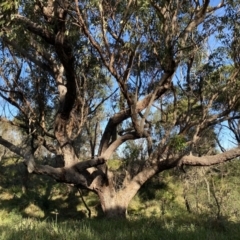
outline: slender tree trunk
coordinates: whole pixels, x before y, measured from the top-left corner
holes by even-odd
[[[19,171],[21,171],[20,175],[21,173],[22,188],[22,193],[25,194],[27,193],[28,189],[29,178],[29,174],[27,168],[25,166],[21,166],[21,170]]]

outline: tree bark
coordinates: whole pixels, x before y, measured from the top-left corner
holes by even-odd
[[[129,204],[129,203],[128,199],[125,198],[125,194],[120,195],[119,192],[112,191],[112,190],[109,186],[105,186],[104,185],[98,193],[98,194],[103,212],[105,217],[108,218],[126,218],[127,216],[127,208]]]

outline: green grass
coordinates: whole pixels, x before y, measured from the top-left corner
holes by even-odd
[[[54,183],[51,179],[32,175],[29,178],[28,190],[26,194],[22,193],[21,167],[10,161],[1,164],[0,173],[0,240],[23,239],[70,239],[97,240],[120,239],[129,240],[134,239],[138,240],[181,239],[218,240],[239,239],[240,233],[240,207],[239,203],[240,195],[240,180],[239,176],[240,166],[238,162],[223,166],[208,173],[209,169],[189,170],[187,174],[172,171],[164,173],[145,184],[130,204],[128,211],[128,220],[108,220],[101,218],[99,202],[96,196],[92,193],[83,192],[85,200],[92,212],[92,218],[88,219],[86,210],[77,191],[71,190],[67,185]],[[209,200],[204,176],[206,178],[218,201],[221,211],[219,216],[217,206],[212,193]],[[192,212],[187,211],[183,196],[184,188]]]
[[[84,219],[80,221],[69,220],[67,221],[59,221],[55,219],[38,220],[33,218],[24,218],[15,212],[5,213],[1,211],[1,217],[6,216],[0,223],[0,239],[4,240],[17,239],[42,239],[46,240],[51,239],[74,239],[97,240],[115,239],[118,240],[129,240],[134,239],[138,240],[175,239],[183,240],[202,239],[216,240],[239,239],[240,230],[238,226],[238,223],[224,222],[224,228],[213,228],[213,225],[202,222],[197,224],[192,223],[176,222],[172,219],[170,220],[155,218],[131,218],[127,220],[122,220],[90,219]]]

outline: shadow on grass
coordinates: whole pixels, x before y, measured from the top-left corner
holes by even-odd
[[[43,194],[39,194],[35,191],[30,191],[26,194],[22,194],[21,196],[14,196],[8,199],[0,199],[0,209],[5,210],[9,212],[14,211],[18,212],[21,216],[26,218],[30,217],[42,219],[51,218],[49,219],[54,219],[58,218],[58,221],[60,221],[68,219],[72,219],[79,220],[86,217],[85,211],[79,211],[78,206],[80,203],[80,199],[73,193],[67,193],[65,197],[60,197],[51,199],[49,193]]]
[[[208,225],[208,221],[202,223],[202,225],[186,224],[180,224],[173,221],[168,222],[162,219],[156,218],[141,218],[139,219],[117,220],[111,220],[87,219],[80,221],[68,221],[56,223],[51,221],[42,221],[30,219],[22,219],[22,221],[6,226],[0,226],[0,239],[10,240],[11,239],[80,239],[91,240],[122,239],[151,240],[162,239],[166,240],[171,239],[187,240],[198,239],[200,240],[205,239],[214,240],[239,239],[240,230],[239,223],[234,223],[226,221],[224,222],[225,230],[217,230]]]
[[[13,163],[1,164],[0,175],[0,210],[5,210],[9,212],[13,211],[19,212],[24,217],[32,217],[46,219],[46,218],[55,219],[57,214],[58,221],[69,219],[79,220],[86,217],[86,211],[78,211],[78,205],[81,204],[81,199],[76,194],[76,190],[65,184],[58,184],[52,179],[46,176],[40,176],[32,175],[28,176],[28,184],[27,182],[28,190],[24,194],[22,190],[24,176],[23,178],[24,167],[22,163]]]
[[[140,216],[131,216],[126,220],[107,220],[99,218],[91,219],[85,219],[86,214],[76,209],[80,201],[74,191],[68,191],[61,184],[56,188],[59,193],[54,192],[54,182],[47,177],[31,176],[28,194],[21,194],[21,176],[17,169],[16,164],[11,165],[1,166],[0,173],[0,193],[6,191],[12,197],[0,200],[0,209],[9,212],[4,216],[10,220],[0,223],[0,239],[75,239],[97,240],[100,239],[138,239],[150,240],[153,239],[202,239],[225,239],[239,239],[240,233],[240,224],[231,222],[226,218],[215,219],[203,214],[188,214],[187,211],[180,206],[175,204],[171,210],[177,212],[171,217],[164,215],[160,218],[154,217],[144,218]],[[142,200],[146,203],[149,199],[154,199],[159,196],[154,195],[158,189],[169,190],[167,183],[156,187],[152,191],[144,189],[139,193]],[[32,204],[37,207],[44,213],[42,219],[36,218],[36,208],[28,212],[24,211]],[[172,193],[169,198],[172,207]],[[52,194],[60,196],[53,198]],[[59,210],[56,215],[55,209]],[[146,185],[145,188],[151,188]],[[7,175],[3,174],[7,171]]]

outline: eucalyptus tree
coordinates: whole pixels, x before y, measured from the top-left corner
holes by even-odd
[[[166,1],[144,0],[116,1],[85,1],[49,0],[23,1],[2,1],[1,6],[1,77],[0,96],[13,107],[20,120],[12,123],[26,130],[26,147],[15,146],[10,140],[0,137],[0,143],[22,157],[29,172],[47,175],[59,182],[68,183],[94,192],[98,195],[103,211],[107,217],[125,217],[128,204],[145,182],[155,175],[165,170],[175,167],[213,165],[233,159],[240,155],[240,148],[236,148],[217,154],[206,150],[202,156],[195,156],[194,151],[208,130],[214,131],[218,125],[224,122],[239,119],[239,59],[233,53],[238,43],[231,40],[232,45],[226,45],[226,36],[235,36],[237,29],[232,27],[230,19],[238,16],[236,1],[221,1],[215,5],[208,0],[181,1],[175,0]],[[137,145],[145,154],[128,161],[123,160],[118,170],[112,170],[109,166],[113,153],[118,150],[124,154],[126,143],[130,141],[141,141],[142,145]],[[65,166],[59,167],[37,164],[34,158],[34,152],[41,145],[54,154],[62,155]],[[89,158],[81,152],[81,146],[75,143],[84,131],[88,132],[92,142]],[[225,55],[219,56],[219,49],[205,55],[206,44],[217,35],[220,42],[219,46]],[[100,125],[102,132],[97,131],[96,118],[103,110],[106,114]],[[79,151],[86,159],[79,158]],[[223,69],[227,65],[230,70]]]

